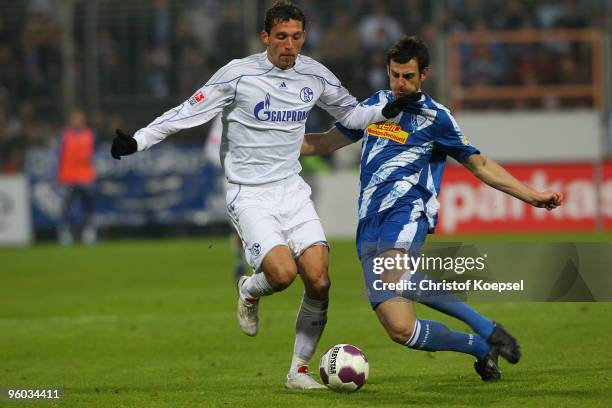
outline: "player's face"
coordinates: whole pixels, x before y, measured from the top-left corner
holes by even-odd
[[[295,63],[296,57],[300,52],[306,38],[306,34],[303,29],[303,23],[300,21],[289,19],[290,20],[277,22],[271,29],[269,35],[266,31],[262,31],[261,38],[267,48],[267,56],[271,63],[281,69],[291,68]]]
[[[409,95],[415,92],[420,91],[422,82],[426,79],[428,72],[428,68],[424,68],[420,73],[417,60],[414,58],[407,62],[401,64],[391,60],[388,66],[387,65],[391,89],[394,95],[398,97]]]

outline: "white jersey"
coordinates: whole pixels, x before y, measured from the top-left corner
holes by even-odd
[[[214,74],[212,78],[189,99],[161,116],[135,134],[139,151],[147,149],[179,130],[201,125],[221,113],[223,126],[220,154],[221,162],[228,181],[237,184],[257,185],[282,180],[300,172],[299,155],[308,115],[315,104],[324,109],[345,127],[352,129],[363,129],[373,122],[383,121],[382,106],[358,106],[357,100],[343,87],[338,79],[324,66],[311,58],[301,55],[297,57],[294,67],[284,70],[274,66],[263,52],[246,58],[232,61]]]

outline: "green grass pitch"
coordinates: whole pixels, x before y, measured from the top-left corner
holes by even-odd
[[[124,407],[276,407],[507,406],[609,407],[612,400],[612,303],[482,303],[473,305],[490,318],[501,321],[520,339],[524,357],[517,367],[502,363],[503,379],[497,383],[483,383],[473,370],[471,356],[445,352],[427,353],[406,349],[389,341],[370,309],[364,293],[359,265],[351,241],[332,241],[330,272],[333,280],[328,325],[311,366],[316,370],[320,354],[335,343],[353,343],[364,350],[370,361],[370,380],[360,392],[347,395],[324,391],[296,392],[283,389],[293,344],[294,321],[302,290],[301,283],[262,301],[260,334],[252,339],[241,334],[235,319],[235,291],[231,273],[231,253],[228,239],[212,239],[157,241],[119,241],[88,247],[61,248],[50,244],[24,249],[0,249],[0,387],[61,387],[64,391],[64,402],[43,406]],[[455,329],[468,330],[463,324],[418,305],[419,316],[441,320]],[[553,236],[559,241],[587,240],[612,241],[611,235],[587,236]],[[501,241],[534,238],[517,235],[493,238]],[[601,266],[610,273],[610,265]],[[0,403],[9,407],[20,404]]]

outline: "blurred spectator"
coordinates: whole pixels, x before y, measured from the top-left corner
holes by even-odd
[[[465,85],[498,85],[502,83],[504,72],[504,51],[499,43],[488,43],[463,44],[461,49],[462,55],[462,62],[464,66],[462,82]],[[479,34],[481,38],[486,38],[489,28],[485,19],[478,19],[473,24],[473,29],[472,33]]]
[[[498,85],[502,83],[504,67],[500,60],[496,60],[492,45],[487,44],[475,44],[470,47],[470,51],[464,71],[463,82],[466,85]]]
[[[110,109],[123,121],[134,122],[159,110],[159,105],[182,100],[202,85],[201,80],[212,75],[212,68],[249,53],[252,42],[261,26],[261,16],[246,15],[245,2],[238,0],[98,0],[95,16],[98,72],[87,71],[84,57],[91,39],[86,36],[85,22],[91,2],[77,0],[74,12],[75,59],[77,96],[87,98],[84,93],[97,85],[99,98],[86,105],[107,114]],[[319,58],[336,73],[346,87],[359,99],[369,96],[386,77],[378,54],[370,55],[370,51],[385,51],[403,33],[423,37],[437,59],[436,45],[443,43],[444,34],[489,30],[607,28],[610,0],[388,0],[383,2],[371,0],[300,0],[309,20],[304,54]],[[0,90],[10,102],[4,115],[17,125],[16,139],[28,144],[48,144],[53,134],[52,129],[62,123],[62,81],[65,68],[62,51],[62,30],[58,23],[58,11],[70,3],[62,0],[0,0]],[[576,43],[550,42],[539,46],[520,44],[486,47],[462,47],[463,84],[481,83],[510,85],[531,84],[566,84],[589,83],[592,74],[591,47]],[[432,76],[426,90],[436,98],[434,81],[444,82],[446,78]],[[135,100],[143,101],[136,113],[132,110],[120,117]],[[546,102],[547,106],[567,106],[566,100]],[[268,6],[273,0],[257,0],[254,10],[264,3]],[[312,122],[327,123],[323,119]]]
[[[222,7],[219,1],[215,0],[187,0],[181,18],[184,30],[188,30],[193,38],[197,41],[202,51],[208,54],[215,54],[216,49],[219,45],[215,36],[220,20],[218,17],[222,14]]]
[[[432,18],[429,14],[432,2],[419,0],[403,0],[403,9],[401,10],[399,15],[403,17],[402,25],[404,28],[404,33],[410,35],[415,35],[422,32],[423,26],[428,19]]]
[[[19,107],[19,113],[17,119],[15,119],[15,128],[19,135],[18,137],[28,146],[44,146],[48,145],[52,138],[53,131],[51,122],[47,120],[44,120],[42,115],[37,115],[38,110],[30,100],[25,100]]]
[[[121,59],[117,43],[109,30],[103,30],[98,33],[97,39],[99,56],[98,62],[100,77],[100,90],[103,95],[120,95],[122,92],[121,88],[122,84],[122,70]]]
[[[374,51],[369,54],[369,62],[368,60],[369,69],[367,75],[368,83],[371,89],[387,89],[389,80],[388,75],[386,69],[387,64],[386,61],[386,54],[381,51]]]
[[[352,81],[347,86],[350,90],[353,95],[360,101],[370,96],[373,92],[373,88],[371,88],[368,82],[368,69],[369,67],[365,64],[358,63],[354,63],[350,70],[350,77]]]
[[[340,13],[335,15],[333,22],[329,25],[329,29],[324,33],[321,41],[320,56],[331,71],[337,73],[343,83],[354,83],[353,79],[350,74],[352,65],[362,57],[361,50],[361,45],[353,24],[348,14],[344,13]],[[342,46],[338,46],[340,41]]]
[[[154,0],[153,5],[153,15],[152,40],[155,45],[167,44],[170,40],[172,28],[172,25],[169,0]]]
[[[61,31],[57,24],[46,14],[34,12],[28,18],[23,29],[22,40],[23,71],[25,76],[26,95],[34,101],[38,108],[51,108],[55,105],[60,106],[59,84],[61,83],[61,66],[62,62],[59,42]]]
[[[246,54],[245,40],[248,36],[244,28],[241,11],[235,0],[228,3],[223,9],[221,22],[214,37],[223,39],[223,45],[216,50],[215,57],[214,66],[224,65],[233,59],[241,58]],[[197,75],[201,78],[202,73]]]
[[[0,88],[4,89],[8,94],[8,97],[14,102],[19,96],[20,65],[17,57],[8,41],[4,40],[0,38]]]
[[[579,8],[576,0],[563,0],[562,13],[557,19],[554,25],[555,28],[564,29],[582,29],[588,27],[588,23],[583,9]]]
[[[96,175],[93,158],[95,147],[95,140],[93,132],[85,123],[85,114],[79,109],[75,109],[70,113],[68,124],[60,131],[60,148],[58,160],[58,170],[57,174],[58,182],[65,188],[62,218],[58,226],[58,240],[61,245],[68,245],[73,243],[73,221],[76,217],[74,211],[76,206],[80,206],[83,219],[81,233],[82,241],[86,244],[93,244],[96,240],[96,230],[93,222],[94,204],[94,190]]]
[[[23,166],[24,145],[24,141],[19,138],[18,125],[18,121],[14,119],[9,118],[5,109],[0,109],[0,173],[16,173],[22,170]]]
[[[145,63],[146,61],[144,76],[146,83],[145,85],[149,92],[154,98],[162,100],[168,97],[170,93],[169,82],[170,57],[167,48],[163,43],[148,50],[145,55]]]
[[[198,88],[202,86],[202,78],[208,78],[214,73],[208,60],[207,55],[203,53],[196,42],[192,40],[186,40],[181,50],[178,64],[179,94],[183,99],[188,97]]]
[[[503,2],[504,8],[500,15],[502,16],[500,29],[507,30],[515,30],[529,28],[536,28],[537,24],[533,12],[527,9],[525,2],[522,0],[508,0]]]
[[[404,33],[398,22],[392,17],[388,15],[385,6],[382,2],[375,1],[371,4],[372,12],[364,17],[359,23],[358,28],[360,39],[363,45],[370,50],[376,49],[385,51]]]

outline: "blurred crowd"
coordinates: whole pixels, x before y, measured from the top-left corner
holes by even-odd
[[[137,129],[168,108],[181,102],[200,86],[221,66],[233,58],[240,58],[258,50],[258,32],[262,25],[264,11],[271,2],[262,0],[0,0],[0,156],[0,173],[20,169],[25,146],[47,145],[53,141],[64,122],[62,80],[66,68],[65,19],[71,19],[74,54],[72,65],[75,75],[77,105],[87,111],[89,125],[101,140],[111,139],[115,128]],[[610,13],[610,0],[304,0],[295,2],[306,12],[308,37],[303,53],[325,63],[358,99],[365,98],[374,90],[387,87],[385,50],[403,33],[419,35],[430,47],[435,65],[443,34],[525,29],[605,29]],[[577,84],[591,82],[590,48],[571,44],[514,47],[497,44],[476,45],[465,44],[461,47],[462,85]],[[323,113],[312,117],[311,129],[327,126],[329,120]],[[436,81],[447,80],[433,75],[425,89],[436,98]],[[74,3],[71,16],[65,17],[66,5]],[[94,73],[86,68],[94,55]],[[96,28],[93,36],[87,31],[93,22]],[[98,90],[94,99],[91,94],[92,85]],[[187,132],[186,141],[196,134]]]

